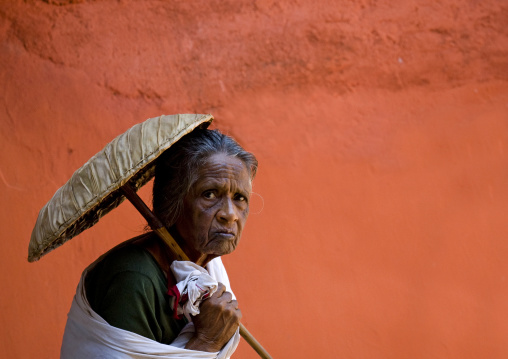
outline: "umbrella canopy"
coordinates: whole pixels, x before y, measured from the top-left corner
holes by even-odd
[[[75,172],[65,185],[61,187],[41,210],[32,233],[29,245],[28,261],[33,262],[98,222],[100,218],[118,206],[125,198],[119,188],[127,183],[133,188],[138,189],[148,182],[154,176],[155,161],[161,154],[182,137],[198,127],[207,127],[213,119],[212,115],[192,114],[181,114],[152,118],[134,126],[116,138]]]

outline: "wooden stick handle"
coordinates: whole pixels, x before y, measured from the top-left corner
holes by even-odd
[[[245,327],[241,322],[240,325],[240,334],[246,341],[258,354],[261,358],[266,359],[273,359],[270,355],[254,337]]]
[[[129,184],[127,184],[119,188],[125,196],[134,206],[141,214],[147,221],[147,222],[152,229],[170,248],[179,261],[189,261],[189,258],[183,251],[161,222],[146,205]]]
[[[176,256],[178,260],[189,261],[188,256],[183,251],[162,223],[146,205],[129,184],[126,184],[119,188],[125,196],[141,214],[146,219],[148,224],[159,237],[166,243]],[[273,359],[268,353],[247,329],[240,322],[240,334],[253,349],[264,359]]]

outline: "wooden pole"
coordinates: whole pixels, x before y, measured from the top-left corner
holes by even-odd
[[[128,183],[119,188],[125,196],[141,214],[146,219],[148,224],[152,229],[169,247],[178,259],[184,261],[189,261],[189,258],[183,251],[162,223],[146,205],[133,188]],[[240,322],[240,334],[255,351],[264,359],[273,359],[268,353],[247,329]]]

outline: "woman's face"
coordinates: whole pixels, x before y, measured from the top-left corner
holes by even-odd
[[[249,201],[252,187],[249,172],[244,163],[238,158],[219,153],[210,156],[205,165],[200,168],[198,178],[185,198],[183,211],[175,225],[178,232],[186,244],[186,250],[191,258],[205,255],[214,257],[230,253],[236,248],[249,212]]]

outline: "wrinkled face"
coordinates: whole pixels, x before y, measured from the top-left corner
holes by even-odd
[[[191,188],[189,194],[185,197],[183,211],[175,225],[178,232],[185,242],[191,255],[207,255],[218,256],[230,253],[236,248],[249,212],[249,200],[252,188],[249,173],[245,165],[240,159],[220,153],[211,156],[199,171],[198,179]]]

